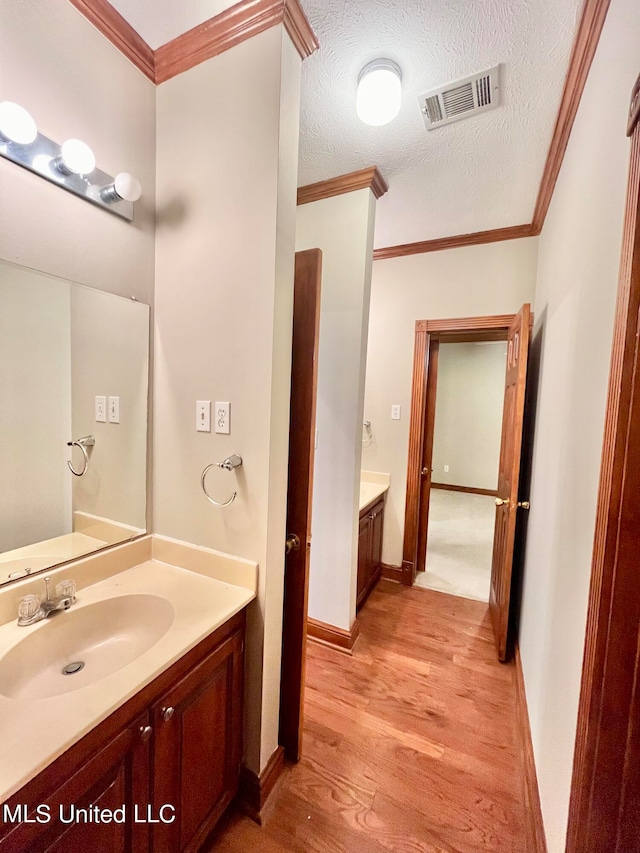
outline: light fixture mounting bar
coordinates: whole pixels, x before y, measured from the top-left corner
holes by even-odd
[[[133,221],[133,203],[126,200],[107,202],[100,196],[100,190],[114,182],[113,177],[97,168],[87,175],[65,174],[55,167],[54,162],[60,154],[60,145],[39,132],[33,142],[26,144],[7,141],[0,136],[0,155],[59,186],[112,213],[129,221]]]

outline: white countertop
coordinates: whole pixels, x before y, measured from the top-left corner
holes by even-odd
[[[359,501],[359,512],[375,500],[383,495],[388,491],[390,484],[390,475],[385,473],[368,471],[362,470],[361,475]]]
[[[168,630],[154,645],[132,662],[95,682],[62,694],[38,699],[10,698],[0,694],[0,801],[6,800],[61,754],[190,650],[248,604],[256,595],[257,565],[238,560],[238,580],[246,586],[228,583],[229,566],[236,559],[220,554],[220,579],[215,577],[216,553],[168,542],[161,547],[195,552],[195,561],[205,562],[207,567],[191,570],[150,559],[79,590],[76,602],[68,613],[103,600],[125,595],[143,593],[161,596],[170,602],[175,614]],[[17,620],[0,625],[0,645],[3,655],[31,632],[55,628],[50,622],[64,619],[67,614],[61,613],[28,627],[17,627]],[[186,564],[195,562],[192,553]]]

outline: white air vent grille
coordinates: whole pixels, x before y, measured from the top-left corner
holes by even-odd
[[[494,68],[452,83],[419,96],[418,101],[426,128],[430,130],[497,107],[500,101],[499,65]]]

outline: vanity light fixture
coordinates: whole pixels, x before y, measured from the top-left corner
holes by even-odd
[[[398,114],[401,104],[401,85],[402,75],[401,70],[397,64],[391,60],[385,59],[377,59],[367,64],[362,70],[358,78],[356,102],[356,110],[359,117],[364,123],[373,126],[380,126],[388,123]]]
[[[54,162],[54,166],[65,175],[77,174],[78,175],[87,175],[94,171],[96,164],[95,156],[89,146],[80,140],[76,139],[68,139],[61,145],[61,152]]]
[[[115,176],[113,183],[101,189],[100,194],[103,201],[109,204],[123,200],[131,202],[137,201],[140,197],[142,193],[142,187],[140,181],[131,174],[127,172],[122,172]]]
[[[97,168],[95,156],[89,146],[79,139],[69,139],[60,145],[39,132],[35,122],[26,109],[10,101],[1,101],[0,106],[0,155],[96,205],[130,221],[133,219],[133,203],[139,199],[142,193],[141,183],[129,172],[121,172],[115,178]]]
[[[26,109],[15,103],[6,101],[0,102],[0,138],[3,138],[9,142],[25,145],[30,144],[36,139],[38,133],[36,123]]]

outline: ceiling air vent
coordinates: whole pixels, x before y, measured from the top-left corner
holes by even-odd
[[[452,83],[419,96],[418,101],[427,131],[499,106],[500,100],[499,65],[491,69]]]

